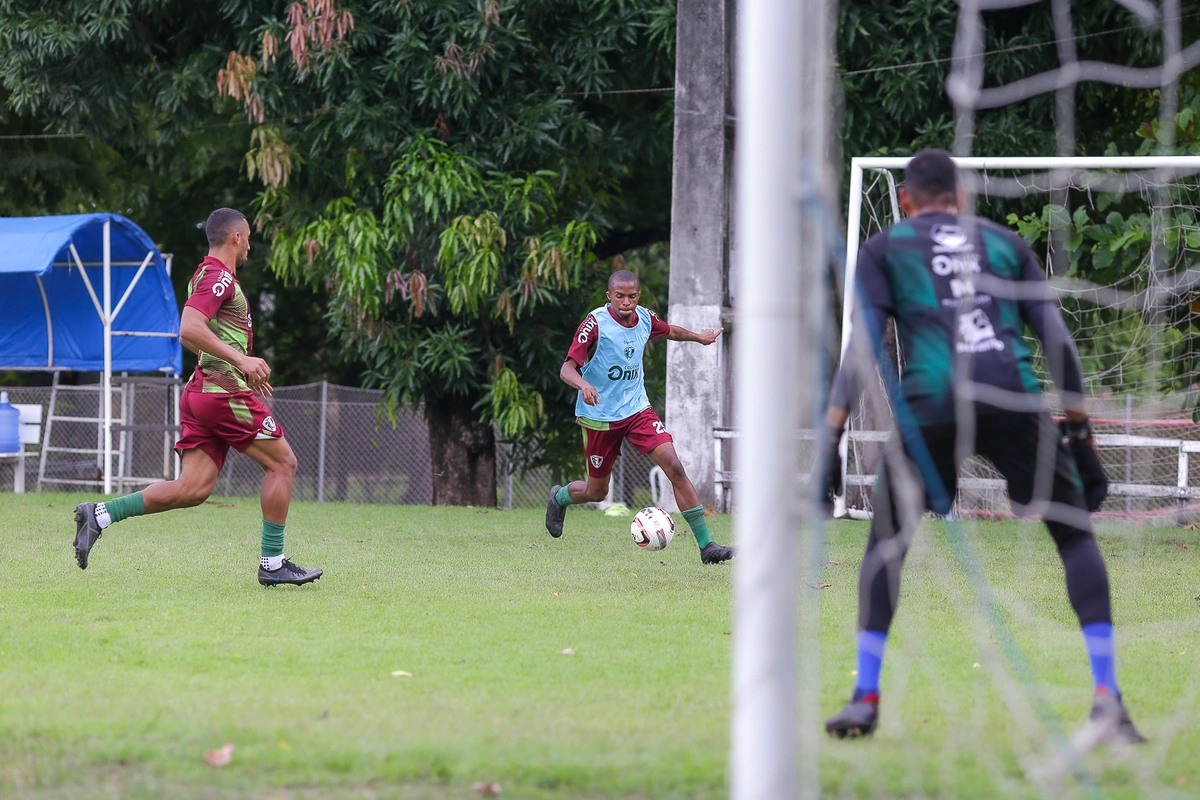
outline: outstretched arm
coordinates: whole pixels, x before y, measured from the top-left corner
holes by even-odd
[[[676,325],[670,325],[670,329],[665,338],[672,341],[689,342],[696,342],[707,346],[712,344],[721,336],[722,329],[704,329],[697,333]]]

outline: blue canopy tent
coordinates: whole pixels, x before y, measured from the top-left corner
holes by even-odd
[[[114,372],[157,373],[178,376],[182,371],[182,350],[179,340],[179,314],[170,280],[168,264],[148,235],[133,222],[117,214],[101,213],[44,217],[0,218],[0,370],[31,371],[99,371],[102,375],[102,424],[104,492],[112,492],[112,376]]]

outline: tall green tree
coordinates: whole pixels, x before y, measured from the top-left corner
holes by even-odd
[[[216,204],[248,208],[264,236],[245,281],[256,307],[256,338],[273,350],[275,372],[283,381],[356,376],[387,389],[391,405],[424,408],[441,462],[434,469],[439,502],[492,502],[494,430],[537,463],[559,463],[577,452],[569,394],[556,378],[560,355],[581,315],[596,301],[612,259],[632,247],[669,238],[672,95],[675,27],[673,0],[224,0],[209,4],[170,0],[0,0],[0,128],[5,133],[82,133],[83,139],[0,141],[0,204],[6,213],[44,213],[104,208],[128,212],[187,263],[203,251],[196,224]],[[844,156],[903,152],[952,142],[952,110],[944,92],[958,8],[952,0],[844,0],[839,5],[838,43]],[[1058,63],[1048,9],[1040,5],[988,12],[988,86],[1050,68]],[[1135,151],[1139,122],[1154,115],[1151,93],[1090,84],[1080,87],[1077,120],[1079,152]],[[1080,57],[1146,66],[1161,61],[1157,33],[1143,31],[1117,3],[1074,7]],[[1045,98],[979,115],[976,153],[1047,154],[1054,152],[1053,100]]]
[[[40,138],[0,138],[0,215],[24,215],[113,211],[133,218],[165,251],[175,253],[174,284],[180,302],[193,268],[207,247],[199,226],[214,207],[231,206],[251,211],[258,190],[243,168],[252,127],[239,111],[240,104],[219,95],[216,77],[246,20],[242,3],[209,4],[158,0],[69,0],[50,4],[20,0],[0,0],[0,136]],[[257,247],[241,280],[254,309],[257,348],[271,361],[281,384],[326,378],[357,383],[362,369],[325,335],[322,298],[306,288],[289,287],[265,267],[269,248]]]
[[[293,3],[279,16],[265,18],[222,71],[221,89],[260,122],[247,163],[266,183],[258,205],[259,221],[273,243],[271,265],[279,275],[326,288],[331,329],[369,365],[371,381],[387,389],[392,406],[422,407],[429,422],[436,503],[495,503],[495,430],[535,460],[552,460],[562,431],[571,429],[567,393],[556,377],[562,351],[582,315],[591,284],[610,268],[600,257],[635,242],[667,237],[671,106],[660,97],[604,93],[669,83],[673,74],[673,7],[664,2],[411,2],[360,7],[318,2]]]
[[[101,185],[87,190],[84,173],[71,179],[83,196],[142,209],[192,188],[244,208],[247,179],[259,186],[252,213],[270,248],[271,273],[290,282],[276,293],[318,290],[327,318],[320,327],[303,318],[296,326],[349,348],[368,367],[367,380],[388,389],[392,404],[425,408],[440,463],[434,469],[438,502],[494,502],[494,429],[536,460],[553,461],[572,441],[567,392],[555,378],[559,357],[614,257],[629,247],[668,238],[672,108],[670,95],[615,93],[672,85],[675,5],[667,0],[578,0],[574,2],[260,1],[195,4],[157,0],[72,0],[46,7],[31,0],[0,0],[0,80],[7,114],[42,130],[84,132],[93,151],[111,147],[117,168],[100,169]],[[118,201],[116,176],[124,170],[136,191]],[[39,204],[61,211],[73,198],[46,195]],[[85,151],[73,163],[83,169],[95,163]],[[194,211],[175,230],[199,221]]]

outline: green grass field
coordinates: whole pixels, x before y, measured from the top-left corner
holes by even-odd
[[[713,798],[725,795],[730,710],[730,568],[703,568],[687,535],[662,554],[637,551],[622,520],[574,509],[563,540],[548,539],[538,512],[299,503],[291,512],[287,552],[302,564],[325,567],[326,577],[311,587],[264,590],[254,580],[258,543],[258,502],[239,500],[120,523],[98,543],[86,573],[74,566],[70,512],[78,496],[0,495],[4,574],[0,595],[0,797],[332,797],[471,798],[474,781],[500,782],[505,798]],[[836,797],[1018,797],[1060,793],[1044,780],[1054,750],[1036,717],[1024,682],[997,657],[942,526],[927,525],[908,563],[901,610],[888,648],[881,729],[871,741],[839,742],[819,738],[822,793]],[[1136,720],[1152,741],[1142,749],[1094,751],[1083,764],[1105,796],[1184,797],[1200,793],[1200,572],[1196,568],[1200,537],[1183,530],[1103,527],[1101,544],[1112,571],[1121,681]],[[1083,724],[1090,700],[1090,678],[1079,632],[1066,601],[1057,555],[1039,526],[978,522],[967,527],[1000,605],[1038,679],[1034,688],[1069,733]],[[836,711],[852,684],[856,580],[865,524],[832,525],[823,579],[821,602],[821,713]],[[203,753],[229,741],[237,747],[229,767],[210,768]],[[716,538],[730,540],[731,520],[713,520]],[[1080,793],[1068,777],[1064,794]]]

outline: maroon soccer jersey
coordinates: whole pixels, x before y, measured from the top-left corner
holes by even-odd
[[[207,256],[198,267],[188,286],[188,298],[184,306],[196,309],[208,319],[208,327],[221,341],[247,356],[252,352],[252,325],[248,303],[234,274],[218,259]],[[232,393],[249,391],[249,387],[240,371],[230,363],[209,353],[201,352],[193,379],[188,384],[185,390],[215,393]]]
[[[569,349],[566,358],[574,361],[581,366],[587,363],[594,351],[599,338],[599,327],[593,315],[589,313],[580,325]],[[651,327],[650,340],[665,337],[670,333],[670,325],[651,311]],[[610,306],[606,306],[606,310],[618,324],[628,328],[636,327],[638,323],[635,315],[632,326],[624,324]]]

